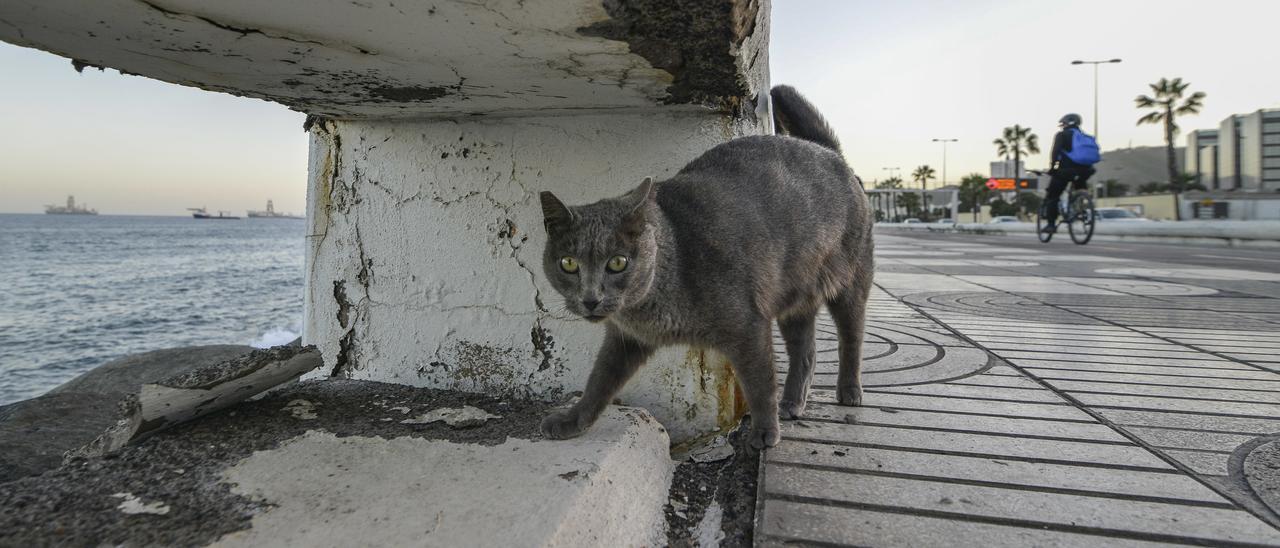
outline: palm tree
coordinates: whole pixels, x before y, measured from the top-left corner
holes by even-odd
[[[1007,160],[1010,155],[1014,156],[1015,179],[1020,179],[1020,160],[1023,155],[1039,154],[1038,138],[1029,128],[1016,125],[1004,128],[1002,138],[995,139],[993,143],[997,148],[997,153]]]
[[[927,165],[921,165],[914,170],[912,174],[913,181],[920,182],[922,186],[922,190],[926,188],[927,180],[936,178],[936,173],[934,169]]]
[[[1173,140],[1179,130],[1175,120],[1177,116],[1188,114],[1198,114],[1203,106],[1202,102],[1206,95],[1202,92],[1195,92],[1179,103],[1190,84],[1179,78],[1170,79],[1162,78],[1156,83],[1149,85],[1155,96],[1140,95],[1134,99],[1138,109],[1150,108],[1155,109],[1138,119],[1137,125],[1163,123],[1166,144],[1167,162],[1170,185],[1176,184],[1180,175],[1177,165]]]
[[[928,217],[928,206],[926,193],[928,180],[936,178],[936,173],[934,169],[927,165],[921,165],[914,170],[912,174],[913,181],[921,183],[921,207],[924,212],[924,217]]]
[[[903,189],[903,182],[900,177],[894,176],[882,181],[875,183],[875,189]],[[896,196],[892,196],[885,194],[878,193],[877,196],[880,197],[882,207],[886,198],[887,198],[893,210],[891,215],[896,218],[898,206],[898,201]]]
[[[973,221],[977,222],[981,204],[988,196],[989,190],[986,186],[987,177],[979,173],[974,173],[963,177],[959,185],[960,203],[960,208],[970,207],[973,214]]]
[[[918,212],[920,208],[920,198],[916,194],[910,193],[903,193],[898,196],[898,201],[902,208],[906,210],[906,215],[910,217],[914,216],[918,218],[920,216]]]
[[[876,184],[875,189],[902,189],[902,178],[895,176]]]

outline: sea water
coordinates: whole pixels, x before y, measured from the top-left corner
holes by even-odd
[[[190,217],[92,216],[0,214],[0,405],[33,397],[109,360],[134,353],[189,345],[238,344],[262,347],[287,343],[299,335],[302,318],[305,220],[284,219],[197,220]]]

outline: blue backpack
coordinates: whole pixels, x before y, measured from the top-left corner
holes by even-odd
[[[1073,128],[1073,133],[1070,151],[1065,152],[1065,155],[1073,162],[1080,165],[1092,165],[1098,163],[1101,159],[1100,149],[1096,140],[1094,137],[1086,134],[1078,128]]]

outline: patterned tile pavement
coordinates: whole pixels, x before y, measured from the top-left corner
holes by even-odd
[[[1002,245],[1000,238],[944,240],[877,235],[877,286],[871,300],[864,357],[865,406],[854,408],[835,406],[836,341],[829,317],[819,318],[818,365],[805,418],[783,423],[784,442],[765,453],[757,512],[756,545],[945,546],[1149,546],[1161,545],[1280,546],[1280,518],[1241,470],[1251,451],[1280,435],[1280,262],[1253,270],[1155,262],[1123,257]],[[786,369],[784,346],[776,339],[780,380]]]

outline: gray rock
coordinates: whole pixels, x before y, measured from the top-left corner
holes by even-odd
[[[137,392],[142,384],[155,382],[179,374],[192,371],[233,359],[253,351],[254,347],[238,345],[209,345],[166,349],[127,356],[105,363],[51,390],[49,394],[72,392],[90,393],[120,397]]]
[[[0,483],[40,473],[59,466],[62,462],[64,451],[84,444],[93,439],[114,422],[116,397],[88,393],[58,393],[44,396],[0,407]]]
[[[139,391],[142,384],[153,383],[166,378],[219,364],[253,351],[253,347],[233,345],[212,345],[161,350],[128,356],[106,363],[59,386],[42,396],[0,407],[0,483],[36,474],[60,466],[64,452],[81,447],[92,441],[121,418],[120,402]]]

